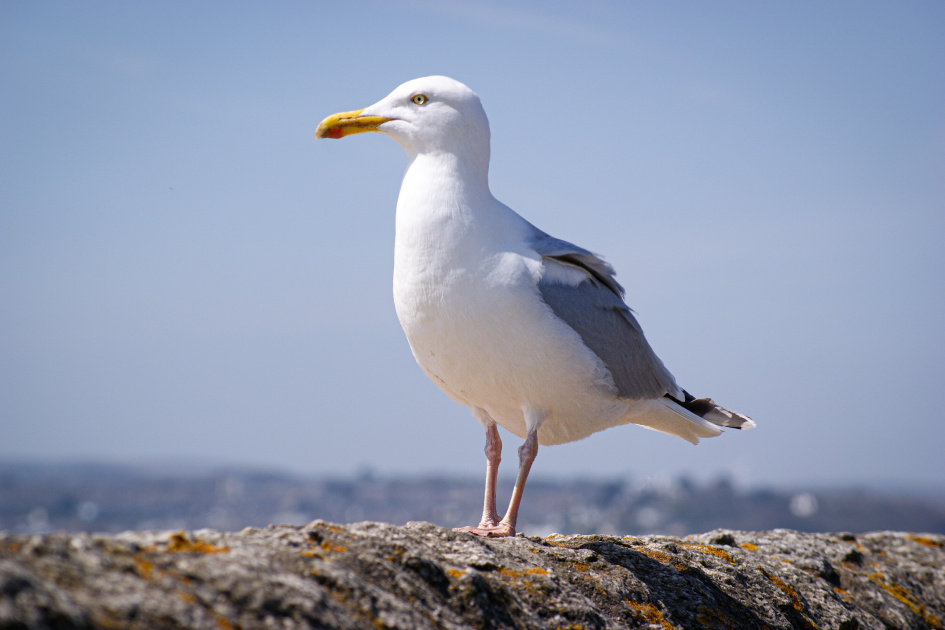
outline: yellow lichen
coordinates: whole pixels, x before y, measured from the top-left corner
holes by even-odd
[[[689,567],[681,562],[677,562],[673,556],[660,551],[648,549],[636,546],[633,549],[662,564],[672,567],[681,572],[689,572]]]
[[[642,553],[648,557],[663,564],[670,565],[673,561],[673,557],[660,551],[647,549],[642,547],[633,547],[633,549]]]
[[[137,574],[146,580],[150,580],[154,571],[154,564],[146,560],[139,555],[137,555],[134,561]]]
[[[719,628],[727,630],[738,630],[741,626],[732,619],[720,611],[712,609],[704,605],[701,605],[696,616],[697,621],[700,625],[713,628]]]
[[[169,553],[193,553],[212,554],[227,553],[230,551],[229,547],[223,546],[215,546],[206,542],[203,538],[197,537],[191,540],[186,536],[185,532],[182,531],[172,534],[168,542],[166,551]],[[156,547],[152,546],[143,550],[145,551],[157,551]]]
[[[149,547],[134,556],[134,565],[136,573],[143,579],[149,581],[156,578],[171,578],[175,580],[185,587],[191,586],[192,580],[188,577],[170,568],[162,569],[158,567],[144,556],[145,552],[159,553],[153,547]],[[217,552],[203,552],[206,553],[219,553]]]
[[[931,547],[940,548],[944,545],[940,542],[927,537],[911,535],[907,535],[904,537],[921,545]]]
[[[529,574],[535,574],[541,572],[548,573],[542,569],[538,568],[527,570],[527,572],[523,572],[516,570],[503,567],[497,568],[497,573],[507,578],[518,579],[523,578]],[[536,590],[530,581],[522,579],[521,584],[530,594],[535,594]],[[454,570],[450,570],[450,574],[456,577],[462,573],[460,572],[454,572]]]
[[[852,596],[845,590],[841,588],[837,587],[833,587],[834,592],[838,594],[842,598],[847,601],[852,601]]]
[[[790,597],[793,607],[810,627],[816,629],[817,627],[804,613],[804,608],[803,603],[794,588],[776,576],[770,573],[760,566],[755,567],[776,586],[780,590]]]
[[[551,572],[539,567],[535,567],[527,570],[526,573],[529,574],[547,575]]]
[[[589,567],[589,565],[585,563],[581,563],[575,562],[576,563],[572,563],[575,569],[580,572],[584,572],[588,571]]]
[[[187,603],[192,604],[196,602],[196,598],[193,594],[181,591],[179,591],[175,594],[178,598]]]
[[[545,539],[545,544],[554,547],[559,547],[572,548],[572,546],[569,542],[565,541],[556,541]]]
[[[348,551],[346,547],[332,543],[332,542],[327,540],[323,540],[320,545],[323,549],[329,552],[343,552]]]
[[[647,624],[657,624],[665,630],[675,630],[675,627],[666,620],[658,608],[652,604],[635,602],[625,598],[625,603],[633,610],[636,616],[641,617]]]
[[[449,575],[453,577],[453,578],[457,578],[461,576],[465,573],[465,570],[459,570],[450,568],[448,571]]]
[[[750,551],[755,551],[758,549],[757,545],[756,545],[752,543],[744,543],[740,545],[739,544],[740,548]]]
[[[680,546],[702,553],[716,556],[725,560],[734,565],[734,558],[727,552],[714,546],[703,544],[697,544],[681,543]]]
[[[758,570],[774,584],[778,588],[789,596],[795,609],[802,612],[803,610],[803,605],[799,597],[793,587],[789,585],[779,578],[768,572],[763,567],[757,566]]]
[[[897,600],[904,604],[915,614],[921,618],[931,628],[937,629],[942,628],[941,620],[927,611],[924,605],[919,602],[907,592],[904,588],[893,582],[888,582],[883,574],[879,573],[875,573],[866,576],[871,580],[879,585],[888,593]]]

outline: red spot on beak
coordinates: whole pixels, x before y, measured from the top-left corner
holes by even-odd
[[[335,139],[343,137],[342,129],[339,127],[334,127],[328,130],[327,136],[330,138]]]

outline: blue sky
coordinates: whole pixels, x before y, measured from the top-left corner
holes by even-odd
[[[313,129],[325,115],[374,103],[403,81],[432,73],[453,76],[479,92],[492,124],[492,187],[495,195],[546,231],[602,254],[613,263],[653,347],[684,387],[755,417],[759,429],[708,440],[697,446],[631,426],[612,429],[578,443],[540,450],[535,475],[731,476],[745,484],[940,484],[945,477],[943,397],[945,367],[945,5],[940,2],[644,3],[420,2],[402,3],[2,3],[0,13],[0,458],[134,462],[191,461],[276,467],[304,473],[351,472],[483,474],[482,432],[477,422],[435,388],[415,365],[394,314],[391,297],[394,204],[406,160],[398,145],[378,134],[315,143]],[[506,434],[505,473],[512,473],[518,439]]]

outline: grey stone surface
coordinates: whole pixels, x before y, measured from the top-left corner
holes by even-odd
[[[400,527],[377,523],[338,525],[317,521],[306,526],[274,526],[229,534],[206,529],[192,532],[131,532],[117,535],[55,534],[36,536],[0,536],[0,629],[29,628],[281,628],[570,628],[828,628],[848,630],[874,628],[941,628],[945,610],[945,537],[882,532],[869,534],[806,534],[788,530],[749,532],[719,530],[685,539],[664,537],[558,536],[485,540],[419,522]]]

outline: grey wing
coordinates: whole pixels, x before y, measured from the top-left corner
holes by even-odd
[[[622,300],[622,289],[613,278],[613,268],[591,252],[545,235],[546,239],[532,241],[537,251],[546,259],[545,264],[562,264],[579,268],[585,272],[587,278],[575,286],[543,277],[538,284],[539,294],[556,315],[575,330],[586,344],[602,361],[612,376],[621,397],[635,400],[660,398],[665,395],[682,396],[682,391],[671,374],[652,350],[631,310]]]
[[[615,280],[615,272],[612,266],[590,251],[563,240],[552,237],[532,225],[528,224],[534,232],[529,244],[543,257],[555,259],[565,264],[570,264],[581,267],[620,298],[624,297],[624,288]]]

